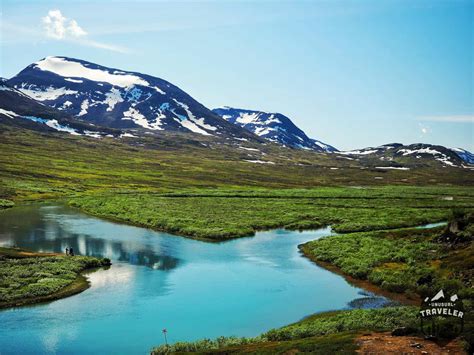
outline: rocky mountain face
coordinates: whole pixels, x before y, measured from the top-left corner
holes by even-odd
[[[25,94],[42,103],[88,122],[107,127],[118,128],[139,128],[154,131],[164,130],[189,132],[209,136],[257,139],[253,134],[227,122],[198,102],[185,92],[174,85],[162,79],[139,73],[119,70],[76,59],[64,57],[48,57],[30,65],[8,81],[8,84]]]
[[[42,104],[9,85],[5,79],[0,80],[0,122],[8,125],[19,126],[25,128],[42,131],[53,131],[65,132],[75,135],[84,135],[98,138],[105,136],[109,136],[113,137],[120,136],[122,132],[119,130],[96,126],[90,123],[82,121],[68,114]]]
[[[321,152],[332,152],[337,151],[337,149],[320,141],[310,138],[285,115],[278,113],[272,113],[234,108],[226,106],[219,108],[213,109],[213,111],[229,122],[242,127],[260,137],[265,139],[288,147],[311,150]]]

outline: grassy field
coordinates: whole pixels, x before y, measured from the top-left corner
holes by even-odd
[[[328,154],[317,154],[303,150],[285,149],[272,144],[258,145],[245,142],[235,143],[206,141],[206,137],[195,138],[177,134],[164,135],[160,138],[128,139],[97,139],[63,135],[55,135],[24,130],[0,124],[0,198],[17,201],[64,197],[79,193],[158,192],[171,192],[192,188],[234,189],[275,188],[311,188],[323,186],[357,186],[397,184],[402,186],[423,185],[445,186],[451,185],[474,186],[473,172],[466,169],[443,167],[437,164],[421,164],[419,168],[406,171],[398,170],[384,170],[362,166],[358,160],[349,160],[345,157]],[[269,161],[275,164],[256,164],[248,161]]]
[[[98,216],[166,231],[195,238],[218,240],[251,235],[257,230],[281,227],[293,229],[309,229],[331,224],[335,231],[342,233],[414,226],[432,222],[445,221],[451,213],[452,208],[462,207],[469,210],[474,210],[474,191],[468,188],[453,187],[435,188],[412,188],[396,187],[387,187],[358,189],[350,188],[328,188],[308,189],[233,191],[220,189],[215,191],[209,190],[190,191],[171,194],[138,193],[82,196],[71,199],[71,205]]]
[[[417,294],[423,297],[430,295],[442,289],[448,292],[457,291],[462,298],[474,298],[474,289],[469,285],[465,286],[461,277],[456,277],[454,270],[461,272],[467,272],[474,269],[474,251],[472,242],[467,242],[461,248],[453,250],[436,240],[446,227],[439,227],[431,229],[410,229],[390,231],[379,231],[359,233],[353,233],[329,237],[307,243],[300,247],[305,255],[317,262],[327,262],[340,268],[343,273],[359,279],[365,279],[376,285],[391,292],[404,293],[408,296]],[[456,265],[452,265],[453,260],[459,261]]]
[[[110,260],[83,256],[68,257],[63,255],[36,253],[19,249],[5,248],[0,248],[0,308],[24,305],[48,301],[65,297],[82,291],[89,287],[87,280],[81,275],[83,271],[109,265]]]

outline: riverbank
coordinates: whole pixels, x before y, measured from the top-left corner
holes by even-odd
[[[55,253],[39,253],[17,248],[6,248],[0,247],[0,309],[28,305],[45,302],[67,297],[84,291],[90,286],[83,272],[110,265],[110,259],[81,256],[73,257]]]
[[[425,229],[414,228],[389,231],[379,231],[330,236],[303,244],[300,248],[304,255],[323,267],[330,266],[330,270],[390,292],[402,295],[402,299],[415,301],[425,296],[432,295],[442,289],[448,294],[456,294],[463,300],[466,311],[464,323],[463,340],[452,342],[440,340],[436,344],[423,339],[419,330],[418,307],[406,306],[367,310],[366,309],[323,313],[308,317],[297,323],[267,332],[256,338],[230,338],[222,337],[213,341],[209,339],[190,343],[177,343],[170,347],[162,346],[152,349],[152,355],[174,352],[229,353],[251,352],[266,353],[285,353],[289,351],[307,351],[319,353],[354,353],[359,349],[370,349],[369,342],[382,339],[399,344],[399,350],[409,345],[407,336],[402,340],[387,333],[398,328],[404,336],[410,335],[414,339],[418,339],[419,348],[433,349],[442,352],[451,347],[459,353],[473,347],[474,322],[473,315],[474,288],[472,284],[474,268],[474,251],[472,231],[474,227],[474,218],[472,214],[458,212],[451,220],[448,226]]]
[[[147,193],[133,193],[81,195],[70,199],[70,205],[97,217],[153,229],[196,239],[218,241],[253,235],[257,231],[281,228],[293,230],[305,230],[318,228],[329,225],[338,233],[345,233],[409,227],[430,223],[444,221],[449,217],[453,208],[462,208],[474,211],[474,197],[472,189],[457,187],[389,187],[344,188],[282,189],[271,190],[265,189],[250,190],[202,189],[192,189],[171,194]]]

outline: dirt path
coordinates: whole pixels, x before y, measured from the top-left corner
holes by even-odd
[[[356,342],[359,347],[358,353],[361,354],[371,355],[380,354],[431,354],[435,355],[448,354],[467,354],[463,349],[461,342],[457,340],[450,341],[449,343],[442,343],[438,344],[432,341],[426,340],[422,338],[411,336],[393,336],[389,333],[372,333],[362,335],[356,338]]]

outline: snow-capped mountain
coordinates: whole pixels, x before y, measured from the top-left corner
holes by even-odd
[[[0,79],[0,123],[30,129],[42,131],[53,131],[65,132],[74,135],[83,135],[98,138],[106,136],[115,137],[120,136],[121,132],[120,130],[101,127],[76,119],[65,113],[40,103],[23,93],[9,85],[5,79]]]
[[[208,136],[236,137],[258,139],[244,130],[227,122],[195,100],[189,95],[169,82],[152,76],[110,68],[81,60],[64,57],[47,57],[29,66],[7,82],[25,94],[45,104],[89,122],[112,128],[143,128],[155,131],[165,130],[191,132]]]
[[[474,154],[468,151],[461,148],[449,148],[453,151],[464,161],[469,164],[474,164]]]
[[[224,107],[213,109],[213,111],[229,122],[244,128],[253,133],[267,140],[284,145],[289,147],[312,150],[322,152],[332,152],[337,151],[337,149],[320,141],[310,138],[287,117],[279,113],[271,113],[241,109],[224,106]]]
[[[383,168],[402,168],[402,166],[421,165],[434,161],[446,166],[461,167],[474,163],[474,155],[466,150],[458,148],[447,148],[443,146],[417,143],[419,144],[404,145],[399,143],[393,143],[375,147],[371,147],[358,150],[339,152],[337,154],[346,156],[369,164],[367,165],[379,165]]]

